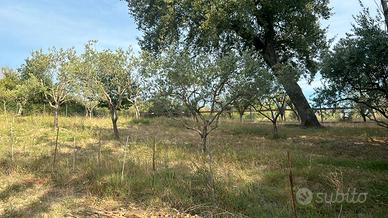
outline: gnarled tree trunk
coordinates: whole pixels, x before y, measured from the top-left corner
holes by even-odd
[[[202,149],[203,153],[207,153],[208,150],[207,145],[207,137],[209,133],[208,131],[208,127],[209,127],[207,123],[206,122],[203,126],[200,136],[201,136],[202,145]]]
[[[273,45],[269,39],[265,45],[265,47],[263,52],[263,56],[266,63],[270,66],[273,71],[275,76],[279,81],[284,88],[287,94],[294,105],[296,109],[301,120],[301,126],[304,127],[321,127],[321,126],[314,112],[310,106],[302,91],[302,90],[296,80],[296,78],[293,72],[280,72],[279,66],[281,65],[277,54]]]
[[[135,119],[140,119],[140,111],[137,105],[135,105]]]
[[[23,104],[22,103],[18,103],[18,114],[17,112],[18,116],[22,116],[23,114]]]
[[[241,124],[243,121],[244,112],[240,111],[239,114],[239,120]]]
[[[277,138],[278,136],[278,132],[277,121],[275,120],[276,121],[272,121],[273,127],[273,138]]]
[[[110,107],[111,117],[113,128],[115,138],[118,139],[120,138],[118,129],[117,124],[118,117],[117,115],[117,111],[115,107],[113,106]]]
[[[302,126],[307,127],[319,127],[321,126],[313,110],[310,106],[307,100],[303,94],[302,90],[295,80],[296,79],[293,79],[289,81],[283,81],[282,84],[291,100],[293,103],[297,111],[300,118],[301,124]]]
[[[85,117],[92,118],[93,114],[92,116],[93,112],[93,108],[90,108],[85,106]]]

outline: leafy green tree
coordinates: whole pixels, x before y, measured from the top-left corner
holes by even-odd
[[[23,115],[25,106],[34,98],[36,94],[41,93],[41,88],[39,80],[34,76],[32,76],[26,80],[20,80],[20,81],[19,85],[18,83],[15,90],[14,89],[14,93],[15,101],[17,102],[18,110],[18,115]]]
[[[272,77],[264,66],[266,65],[256,56],[254,52],[250,51],[246,51],[241,54],[239,62],[240,73],[237,75],[236,79],[238,83],[239,88],[238,92],[239,97],[234,101],[233,106],[237,109],[240,119],[241,123],[245,112],[248,108],[253,106],[253,104],[257,99],[259,97],[266,93],[266,91],[269,87]]]
[[[9,68],[2,68],[0,73],[4,76],[0,81],[0,98],[3,102],[3,109],[6,114],[7,109],[6,106],[7,102],[11,102],[16,103],[17,111],[16,109],[18,115],[23,115],[24,109],[28,102],[29,102],[34,98],[36,94],[40,92],[40,84],[36,77],[32,76],[26,80],[23,80],[19,72]]]
[[[134,80],[136,79],[133,78],[131,86],[130,96],[126,97],[129,99],[127,99],[134,108],[135,112],[135,119],[139,119],[140,117],[140,109],[142,98],[142,88],[139,81],[137,81],[141,79]]]
[[[93,87],[94,87],[94,84],[90,84],[90,82],[88,81],[81,80],[77,80],[79,87],[77,87],[77,91],[74,96],[74,100],[81,104],[85,109],[85,117],[87,117],[92,118],[94,109],[98,106],[100,102],[99,103],[100,98]]]
[[[189,114],[188,113],[183,104],[170,96],[162,95],[159,94],[154,96],[147,101],[150,103],[148,110],[149,115],[154,116],[159,116],[176,117]]]
[[[302,75],[314,75],[317,70],[316,60],[320,57],[321,49],[326,47],[325,30],[320,27],[319,20],[329,18],[330,10],[328,6],[329,0],[279,0],[275,1],[267,0],[237,0],[215,1],[191,0],[172,1],[160,0],[126,0],[131,14],[135,19],[139,28],[144,34],[143,38],[140,43],[143,48],[157,53],[161,49],[175,43],[179,43],[186,47],[195,51],[209,50],[226,51],[233,49],[254,49],[263,59],[283,86],[296,108],[301,119],[302,125],[319,127],[320,125],[315,115],[297,82]],[[283,65],[293,67],[293,69],[287,72],[283,70]]]
[[[60,49],[52,48],[46,54],[41,50],[33,52],[31,56],[26,60],[25,64],[21,66],[22,77],[27,80],[33,77],[35,77],[40,83],[45,99],[54,110],[54,127],[58,128],[58,116],[60,106],[71,99],[71,95],[74,87],[74,75],[77,69],[77,56],[74,49]]]
[[[7,102],[14,101],[15,99],[15,91],[17,86],[20,82],[20,79],[16,71],[12,69],[6,67],[2,67],[0,70],[1,75],[0,84],[0,98],[3,103],[3,109],[4,113],[7,113]]]
[[[235,101],[233,105],[236,110],[237,110],[239,114],[239,118],[240,122],[243,122],[243,117],[245,112],[252,106],[252,102],[254,101],[254,97],[257,95],[252,95],[252,92],[246,92],[245,95],[241,96],[241,98],[239,98]]]
[[[99,105],[101,99],[100,95],[98,91],[99,87],[95,81],[91,80],[91,74],[96,70],[93,62],[84,58],[86,58],[85,54],[82,54],[78,61],[78,66],[75,72],[74,87],[75,87],[74,100],[79,103],[84,107],[85,111],[85,116],[91,118],[93,114],[94,109]],[[90,43],[86,45],[91,45]]]
[[[32,52],[31,56],[26,59],[24,64],[21,66],[19,70],[21,74],[21,79],[23,80],[27,80],[31,77],[33,76],[35,77],[44,84],[51,85],[53,81],[52,80],[49,73],[52,61],[52,55],[48,53],[43,52],[43,50],[38,50]]]
[[[280,87],[274,82],[273,81],[269,89],[268,88],[266,93],[259,96],[258,97],[254,103],[254,106],[255,110],[271,122],[273,126],[273,137],[276,138],[278,137],[278,124],[277,126],[278,119],[282,114],[285,109],[287,100],[287,95],[284,90]]]
[[[118,49],[114,51],[108,49],[100,51],[97,51],[94,47],[94,42],[89,42],[85,47],[85,51],[82,56],[83,64],[89,67],[84,72],[88,80],[94,82],[93,87],[95,87],[101,101],[107,105],[110,111],[113,129],[116,139],[120,139],[118,127],[117,128],[118,115],[117,111],[124,106],[130,104],[128,100],[131,95],[131,74],[135,71],[137,59],[134,55],[132,49],[125,50],[121,49]]]
[[[7,112],[7,108],[6,104],[9,98],[7,94],[8,94],[6,89],[5,88],[1,83],[1,79],[0,82],[0,98],[3,104],[3,111],[5,115]]]
[[[371,112],[371,109],[365,105],[363,104],[357,104],[356,103],[355,108],[363,120],[363,122],[367,122],[367,117],[372,116],[373,116]]]
[[[210,133],[218,127],[220,116],[240,96],[242,86],[241,81],[237,79],[242,72],[243,66],[239,65],[239,57],[233,53],[225,55],[202,53],[192,57],[187,50],[171,49],[161,55],[158,61],[149,61],[149,59],[142,59],[149,63],[160,62],[154,66],[146,65],[150,68],[144,69],[154,80],[155,76],[162,93],[180,101],[187,109],[195,122],[190,122],[184,118],[184,124],[187,128],[197,132],[201,138],[202,149],[205,154],[208,150],[207,140]]]
[[[355,18],[356,22],[351,33],[345,38],[340,40],[333,50],[328,53],[324,60],[321,74],[325,82],[324,87],[317,90],[317,98],[324,100],[326,105],[331,105],[346,101],[350,101],[364,106],[377,113],[370,113],[369,118],[375,121],[381,126],[388,127],[388,33],[381,28],[378,18],[372,18],[366,8],[362,13]]]

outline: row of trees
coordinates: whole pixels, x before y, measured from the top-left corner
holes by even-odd
[[[357,17],[353,32],[343,39],[331,51],[329,40],[326,39],[326,29],[321,26],[319,21],[330,17],[329,0],[298,0],[292,1],[286,0],[270,1],[252,0],[232,1],[212,1],[190,0],[175,1],[153,0],[127,0],[129,11],[144,35],[140,42],[143,49],[156,54],[175,43],[187,49],[192,53],[199,53],[203,51],[218,51],[225,54],[234,49],[240,52],[247,49],[252,51],[282,87],[300,117],[302,126],[310,126],[319,127],[320,125],[314,113],[297,82],[301,77],[312,78],[320,71],[326,83],[324,88],[318,90],[316,102],[319,106],[330,106],[346,101],[363,105],[367,111],[376,111],[379,116],[375,117],[375,113],[369,113],[371,119],[386,127],[387,121],[381,121],[380,117],[387,120],[387,34],[381,25],[385,21],[381,17],[371,18],[367,10]],[[381,12],[388,27],[388,4],[387,0],[381,0],[382,8]],[[243,109],[247,107],[246,101],[242,100],[239,108]]]
[[[62,105],[69,101],[75,101],[83,105],[86,113],[89,117],[96,106],[109,107],[115,137],[120,138],[117,125],[118,115],[117,111],[124,107],[134,106],[138,114],[138,100],[153,102],[156,99],[163,99],[169,103],[187,111],[194,121],[184,120],[185,126],[198,132],[203,142],[203,149],[206,150],[206,142],[208,134],[216,128],[221,114],[232,107],[240,108],[242,115],[248,106],[262,110],[265,105],[272,110],[284,111],[285,93],[276,80],[254,52],[246,51],[241,53],[234,51],[227,54],[210,52],[192,55],[188,50],[173,46],[157,56],[147,52],[135,57],[131,49],[127,50],[118,49],[114,51],[108,50],[99,51],[95,49],[95,42],[89,42],[82,53],[78,54],[74,49],[59,49],[53,48],[45,52],[41,50],[34,52],[17,71],[3,68],[0,86],[3,90],[1,98],[4,102],[4,108],[7,101],[17,101],[19,106],[19,112],[28,103],[47,103],[52,107],[54,116],[54,127],[58,129],[58,113]],[[275,131],[277,116],[273,115],[269,118],[274,124]],[[278,95],[283,96],[282,105],[278,105]],[[135,82],[135,77],[140,77],[143,83]],[[170,108],[166,108],[168,113],[174,112]]]
[[[18,114],[22,116],[24,106],[28,103],[36,102],[41,103],[47,103],[52,107],[54,114],[54,127],[58,129],[58,113],[61,106],[70,100],[75,101],[83,105],[87,114],[91,116],[93,109],[99,105],[107,106],[110,110],[115,137],[119,139],[119,134],[117,126],[117,110],[123,106],[127,106],[131,104],[131,94],[132,82],[131,75],[134,71],[137,60],[131,49],[126,50],[118,49],[114,51],[110,50],[105,50],[99,51],[95,49],[94,42],[90,42],[85,45],[85,49],[83,53],[78,55],[74,49],[59,49],[53,48],[45,52],[41,50],[34,52],[17,71],[6,68],[1,69],[3,78],[0,81],[1,97],[5,112],[7,101],[13,101],[17,102],[18,108]]]
[[[247,108],[252,107],[273,123],[275,135],[277,131],[277,119],[284,114],[286,105],[295,108],[303,126],[320,126],[314,112],[310,107],[296,82],[303,75],[313,75],[319,68],[326,85],[318,90],[315,100],[319,107],[330,106],[339,102],[352,101],[362,106],[364,114],[374,120],[380,125],[387,127],[387,93],[388,37],[375,18],[371,18],[367,10],[357,17],[353,32],[339,42],[331,51],[327,50],[324,33],[317,24],[318,18],[328,16],[327,1],[302,1],[296,8],[294,3],[279,1],[282,7],[291,6],[291,11],[280,9],[276,3],[263,1],[251,2],[243,2],[236,5],[233,1],[220,5],[216,2],[209,2],[198,7],[197,1],[183,1],[177,2],[153,1],[146,4],[142,1],[128,1],[129,7],[145,34],[142,44],[144,48],[140,55],[135,55],[131,49],[97,50],[93,41],[87,43],[83,51],[79,54],[73,49],[50,49],[46,52],[40,50],[33,53],[17,71],[6,69],[2,70],[3,77],[0,82],[0,95],[5,109],[8,100],[17,102],[20,116],[27,102],[47,102],[54,110],[54,126],[58,129],[58,110],[67,101],[77,101],[85,107],[86,114],[91,115],[94,108],[101,105],[109,108],[115,137],[120,138],[117,125],[118,115],[117,111],[124,107],[134,106],[139,116],[139,101],[160,102],[167,102],[170,107],[183,109],[189,113],[194,122],[186,119],[184,123],[186,127],[198,132],[202,140],[203,150],[207,150],[207,137],[218,125],[221,114],[234,106],[242,115]],[[166,107],[166,113],[181,111]],[[238,10],[241,14],[231,13],[231,9]],[[318,56],[322,56],[322,62],[318,65]],[[228,17],[229,13],[235,14],[235,17]],[[243,23],[252,18],[252,23]],[[288,28],[291,23],[294,28]]]
[[[156,54],[173,44],[177,43],[182,47],[189,49],[192,54],[204,51],[218,51],[226,54],[234,49],[238,51],[251,50],[283,87],[298,112],[303,126],[310,126],[319,127],[320,125],[315,115],[297,82],[302,76],[313,77],[318,69],[317,65],[323,51],[328,48],[325,29],[320,27],[319,20],[330,18],[329,0],[301,0],[291,1],[287,0],[267,1],[256,0],[228,1],[213,1],[191,0],[172,1],[158,0],[126,0],[130,13],[134,18],[144,35],[140,43],[143,49]],[[284,70],[293,66],[291,71]]]

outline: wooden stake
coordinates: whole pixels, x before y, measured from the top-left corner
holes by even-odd
[[[153,150],[152,159],[152,188],[153,190],[155,186],[155,182],[156,166],[156,139],[154,136],[153,141],[153,147],[152,152]]]
[[[296,201],[294,191],[294,186],[293,179],[292,168],[290,152],[288,150],[287,153],[288,160],[289,174],[290,190],[292,205],[294,216],[296,218],[297,218],[296,203]]]
[[[73,162],[72,166],[73,172],[75,171],[76,161],[76,156],[77,148],[76,150],[75,136],[73,139]]]
[[[155,160],[156,154],[156,140],[154,136],[153,143],[153,148],[152,163],[152,168],[155,173],[156,170],[156,164]]]
[[[213,169],[213,160],[211,151],[208,151],[208,156],[209,172],[209,183],[211,190],[211,197],[214,204],[215,202],[215,185]]]
[[[14,122],[14,117],[13,115],[12,120],[10,131],[10,135],[11,147],[11,162],[14,162],[14,132],[13,128]]]
[[[56,129],[56,133],[55,148],[54,153],[53,164],[53,168],[55,171],[57,158],[58,147],[58,143],[59,131],[59,127],[57,127]]]
[[[129,138],[129,136],[127,136],[126,143],[124,149],[124,154],[122,167],[121,176],[121,183],[124,179],[124,173],[126,160],[127,150]]]
[[[99,135],[98,150],[98,154],[97,159],[98,167],[100,170],[101,166],[101,134],[99,131]]]

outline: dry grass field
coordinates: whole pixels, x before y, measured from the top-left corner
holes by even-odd
[[[53,128],[51,116],[39,116],[13,117],[2,115],[0,121],[0,217],[172,217],[292,217],[293,212],[291,203],[287,151],[290,151],[295,192],[304,187],[315,193],[344,193],[355,188],[358,193],[368,193],[364,203],[340,202],[318,202],[314,200],[308,205],[297,204],[297,217],[386,217],[388,205],[388,132],[372,123],[333,122],[324,124],[324,129],[302,129],[291,123],[281,123],[279,130],[280,138],[272,139],[271,125],[264,122],[244,122],[222,120],[219,128],[209,136],[212,163],[204,159],[199,144],[199,136],[181,125],[179,121],[167,118],[159,118],[135,120],[120,118],[121,141],[115,141],[112,135],[110,120],[105,118],[61,117],[58,139],[58,157],[55,166],[53,161],[56,133]],[[213,184],[208,183],[211,174]],[[128,135],[128,146],[124,146]]]

